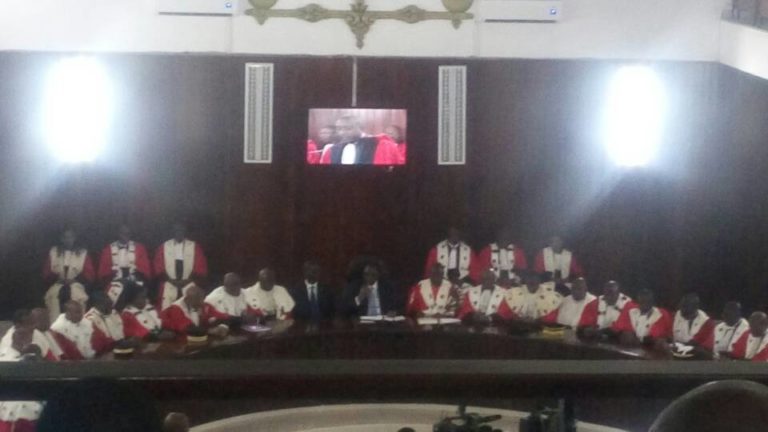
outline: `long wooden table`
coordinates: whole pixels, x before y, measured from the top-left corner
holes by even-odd
[[[339,320],[317,324],[287,321],[269,323],[270,331],[253,333],[237,330],[224,339],[210,338],[205,344],[191,344],[181,341],[144,344],[135,355],[135,359],[313,359],[317,360],[338,359],[468,359],[549,360],[611,360],[668,359],[668,354],[641,347],[629,348],[605,343],[583,342],[570,330],[566,330],[562,337],[548,337],[529,325],[514,323],[486,326],[469,326],[460,324],[438,325],[419,325],[414,319],[401,322],[364,323],[356,320],[348,321]],[[112,360],[114,356],[107,354],[102,360]]]

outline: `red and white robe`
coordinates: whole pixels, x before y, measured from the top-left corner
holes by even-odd
[[[735,325],[731,326],[724,322],[717,323],[714,328],[709,339],[703,346],[714,353],[715,357],[719,357],[720,353],[731,353],[735,342],[739,340],[744,333],[749,331],[749,325],[747,319],[741,318]]]
[[[700,346],[705,346],[707,340],[711,339],[714,327],[714,323],[705,312],[699,310],[696,317],[690,321],[684,318],[679,310],[675,314],[673,324],[673,341],[683,344],[687,344],[693,342]]]
[[[413,286],[410,291],[406,312],[409,315],[415,315],[420,313],[427,317],[450,315],[450,310],[452,295],[452,285],[448,280],[444,279],[439,286],[433,286],[431,279],[425,279]]]
[[[102,332],[112,344],[125,338],[123,318],[120,314],[113,310],[109,315],[105,315],[95,308],[91,308],[84,316],[84,319],[90,320],[96,328]]]
[[[484,292],[481,285],[470,288],[462,298],[460,307],[457,313],[458,318],[463,319],[470,314],[479,312],[486,316],[497,315],[504,319],[511,319],[514,315],[506,300],[507,293],[507,289],[500,286],[496,285],[493,290],[487,290]],[[485,300],[482,296],[486,296]]]
[[[43,269],[43,279],[51,284],[45,295],[44,300],[49,313],[49,318],[52,323],[61,312],[59,297],[63,284],[59,281],[68,279],[75,281],[70,284],[70,299],[80,303],[84,309],[88,300],[88,296],[83,282],[93,282],[95,275],[93,264],[85,249],[80,249],[76,251],[66,250],[61,250],[57,245],[49,250]]]
[[[0,432],[34,432],[36,429],[36,424],[43,407],[42,403],[37,401],[2,401],[0,404]],[[0,362],[17,362],[21,360],[21,354],[13,348],[11,348],[0,354]]]
[[[258,316],[273,316],[280,320],[290,319],[295,306],[295,302],[288,292],[286,288],[275,284],[270,292],[261,288],[260,283],[256,284],[243,290],[244,296],[250,310]]]
[[[587,293],[584,299],[578,301],[574,299],[572,295],[566,296],[561,303],[559,307],[542,318],[542,321],[546,323],[563,325],[575,328],[587,325],[584,323],[590,323],[597,320],[597,309],[587,307],[597,299],[594,295]]]
[[[173,279],[184,280],[194,278],[204,278],[208,274],[207,261],[201,248],[195,241],[187,240],[177,243],[173,238],[162,244],[156,251],[154,259],[154,274],[161,279],[158,301],[158,309],[162,311],[182,296],[184,287],[180,290],[166,280]],[[180,275],[176,274],[176,260],[183,261],[182,271]]]
[[[564,249],[559,253],[555,253],[551,247],[546,247],[540,251],[535,260],[534,268],[537,273],[543,273],[548,272],[554,275],[558,270],[562,279],[567,279],[571,277],[577,277],[584,276],[581,267],[570,250]]]
[[[138,275],[144,280],[150,280],[152,277],[152,270],[148,254],[144,245],[138,242],[130,241],[125,244],[116,241],[103,248],[100,257],[98,269],[98,278],[100,282],[106,286],[107,293],[114,303],[116,302],[123,290],[123,285],[121,281],[124,278],[123,269],[127,269],[128,277],[134,277]]]
[[[45,333],[35,329],[33,332],[32,344],[36,345],[40,348],[42,357],[49,361],[58,361],[62,351],[51,337]],[[0,356],[8,350],[12,348],[12,338],[16,328],[13,325],[0,340]]]
[[[70,321],[66,318],[65,314],[61,314],[51,326],[51,331],[56,341],[63,352],[62,357],[63,360],[80,360],[91,359],[111,348],[111,344],[109,340],[101,331],[96,328],[90,320],[83,319],[76,323]]]
[[[731,354],[733,358],[748,360],[759,362],[764,362],[768,361],[768,333],[759,338],[755,336],[749,331],[747,331],[742,334],[740,338],[733,343]]]
[[[476,258],[472,275],[473,279],[480,280],[482,273],[489,268],[494,268],[497,277],[499,277],[502,271],[507,271],[510,281],[516,277],[515,271],[523,270],[527,268],[527,261],[525,251],[511,243],[505,247],[500,248],[497,243],[492,243],[481,250]]]
[[[547,282],[539,285],[535,292],[530,292],[527,286],[516,287],[508,290],[506,300],[512,312],[515,319],[529,319],[533,320],[540,319],[558,308],[562,301],[562,297],[555,289],[555,284],[552,282]]]
[[[464,242],[460,242],[456,245],[451,246],[447,240],[439,243],[429,251],[425,267],[425,278],[430,277],[432,266],[436,263],[440,263],[444,268],[444,276],[447,277],[448,271],[452,269],[458,269],[460,279],[467,277],[472,277],[471,271],[477,266],[475,263],[475,255],[471,248]]]
[[[609,305],[605,300],[604,296],[599,296],[586,306],[584,314],[584,320],[579,326],[587,326],[596,327],[601,330],[606,329],[610,329],[620,316],[622,312],[626,309],[637,306],[630,297],[620,293],[617,300],[613,305]]]
[[[613,326],[613,330],[617,332],[633,332],[638,339],[642,340],[647,337],[655,339],[669,339],[672,335],[672,318],[668,311],[654,306],[647,314],[641,313],[639,307],[625,308],[625,309]]]
[[[161,331],[162,327],[162,322],[155,308],[147,303],[144,309],[140,309],[134,306],[127,306],[121,314],[124,325],[124,333],[126,338],[136,337],[142,339],[153,333],[157,333]]]
[[[201,309],[191,309],[183,297],[175,302],[169,307],[161,313],[161,319],[163,328],[174,332],[179,335],[186,335],[187,331],[190,326],[200,326],[205,327],[209,324],[210,310],[211,306],[205,303]]]
[[[245,296],[244,290],[241,290],[238,296],[233,296],[228,293],[223,286],[221,286],[212,291],[205,299],[205,304],[211,307],[208,309],[209,323],[215,320],[226,320],[232,318],[240,318],[247,314],[254,314],[257,312],[250,308]]]

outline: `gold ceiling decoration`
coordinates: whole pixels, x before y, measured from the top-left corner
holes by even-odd
[[[370,11],[365,0],[353,0],[349,10],[341,10],[329,9],[314,3],[295,9],[272,9],[278,0],[248,0],[253,7],[246,10],[246,14],[254,17],[259,24],[264,24],[268,18],[295,18],[304,20],[312,23],[329,19],[341,19],[345,21],[356,38],[358,48],[362,48],[364,44],[364,39],[374,22],[380,20],[397,20],[412,24],[429,20],[447,20],[452,22],[454,28],[459,28],[463,20],[473,19],[473,14],[467,12],[475,0],[441,0],[446,11],[428,11],[417,6],[411,5],[392,11]]]

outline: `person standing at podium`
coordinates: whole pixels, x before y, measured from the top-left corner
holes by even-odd
[[[429,278],[421,281],[412,287],[410,291],[406,312],[410,316],[438,317],[443,316],[453,316],[458,304],[458,291],[453,289],[453,285],[444,276],[444,269],[441,263],[433,263]]]
[[[297,320],[317,322],[333,319],[334,313],[334,298],[333,294],[329,288],[319,282],[320,272],[321,270],[320,265],[313,261],[306,261],[303,266],[303,272],[304,280],[292,289],[289,293],[295,302],[295,306],[293,310],[293,318]]]
[[[371,263],[364,267],[362,279],[354,280],[349,283],[345,289],[342,298],[341,311],[343,316],[347,318],[365,316],[397,315],[400,310],[400,302],[398,301],[393,288],[389,282],[380,278],[380,271],[377,265]]]

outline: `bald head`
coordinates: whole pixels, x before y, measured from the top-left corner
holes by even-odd
[[[205,293],[203,289],[198,286],[193,284],[186,289],[184,295],[184,301],[190,308],[194,310],[202,308],[204,301],[205,297]]]
[[[228,273],[224,275],[223,284],[225,291],[229,294],[233,296],[239,296],[242,287],[241,282],[240,276],[235,273]]]
[[[167,415],[164,421],[163,430],[165,432],[185,432],[190,431],[189,420],[186,414],[176,412],[172,412]]]
[[[754,382],[746,381],[722,381],[705,384],[691,391],[673,402],[661,413],[650,428],[648,432],[678,432],[689,431],[693,432],[720,431],[756,431],[765,430],[768,423],[768,387]]]
[[[275,278],[274,271],[269,268],[265,268],[260,271],[258,276],[260,288],[266,291],[271,291],[274,286],[275,282]]]
[[[64,308],[65,318],[73,323],[78,323],[82,320],[83,316],[83,310],[82,306],[78,303],[74,301],[70,300],[65,303]]]

